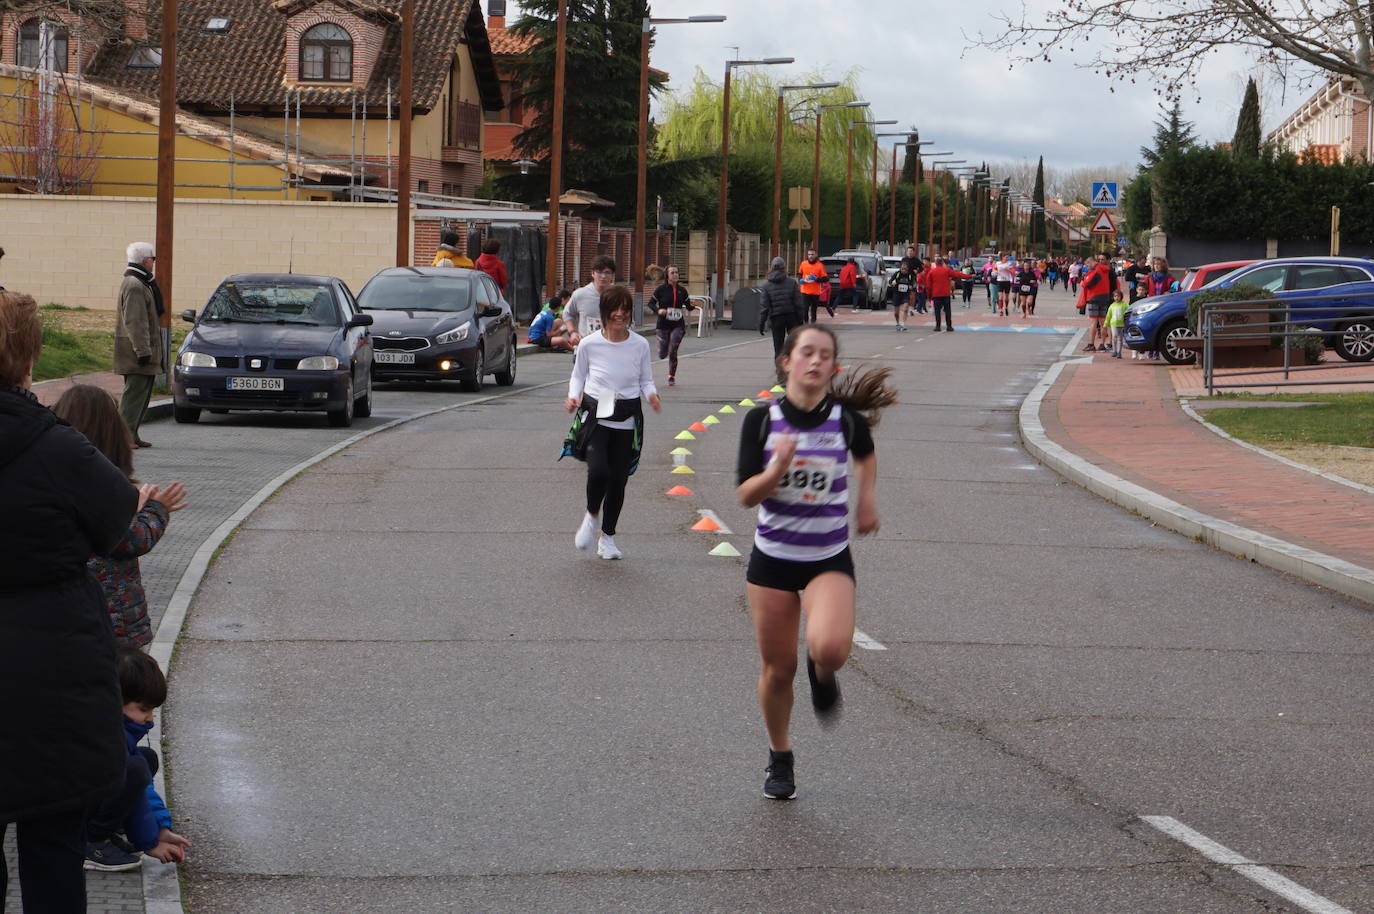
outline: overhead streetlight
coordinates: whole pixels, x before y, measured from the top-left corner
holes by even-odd
[[[837,88],[842,84],[838,82],[819,82],[810,84],[779,87],[776,109],[774,177],[773,222],[772,243],[774,257],[781,255],[782,171],[782,160],[784,125],[784,94],[790,91],[819,90]]]
[[[726,294],[726,273],[725,266],[727,221],[728,165],[730,126],[729,120],[731,75],[734,67],[791,64],[796,60],[792,56],[754,60],[732,60],[726,62],[723,90],[721,151],[721,161],[715,267],[719,285],[718,307],[723,310]]]
[[[649,71],[649,49],[652,26],[662,24],[680,24],[717,23],[727,21],[724,15],[701,15],[682,18],[654,18],[646,17],[642,19],[640,58],[640,80],[636,210],[632,265],[634,277],[634,288],[642,304],[646,255],[645,214],[647,199],[647,148],[649,101],[648,75]],[[522,169],[522,174],[527,173],[527,169]]]
[[[923,141],[919,142],[901,142],[893,144],[892,159],[889,175],[889,225],[888,248],[889,254],[894,249],[896,238],[895,219],[896,211],[895,207],[897,170],[897,162],[896,157],[898,149],[906,147],[918,148],[923,145],[929,145],[932,141]],[[881,133],[875,134],[875,163],[877,150],[877,137],[907,137],[910,133],[897,133]],[[876,249],[876,237],[873,245]]]
[[[855,126],[882,126],[896,124],[899,120],[878,120],[852,121],[847,130],[847,161],[845,207],[845,249],[849,249],[851,245],[852,199],[853,134]],[[876,187],[876,155],[873,162],[874,177],[874,184]]]
[[[552,114],[550,160],[549,221],[547,237],[548,254],[546,260],[546,294],[556,295],[559,285],[559,240],[561,221],[560,207],[563,127],[567,38],[567,0],[558,0],[556,28],[554,87]]]
[[[812,200],[812,248],[819,248],[820,228],[820,161],[822,116],[825,111],[852,108],[867,107],[869,103],[865,101],[854,101],[827,105],[818,105],[816,110],[815,143]]]

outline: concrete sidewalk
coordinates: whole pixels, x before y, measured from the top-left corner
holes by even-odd
[[[1065,359],[1053,367],[1021,408],[1021,430],[1028,450],[1052,468],[1102,496],[1181,533],[1340,592],[1374,604],[1374,490],[1319,473],[1217,433],[1188,414],[1164,363],[1111,359],[1106,352],[1074,359],[1075,350],[1066,346]]]

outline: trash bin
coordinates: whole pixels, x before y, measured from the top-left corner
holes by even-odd
[[[731,329],[757,332],[759,315],[761,304],[761,291],[757,288],[750,287],[737,290],[733,299],[731,315]]]

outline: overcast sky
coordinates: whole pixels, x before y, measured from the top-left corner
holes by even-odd
[[[715,13],[729,16],[727,23],[660,26],[652,64],[671,73],[670,91],[686,87],[698,65],[719,82],[726,59],[739,58],[796,57],[797,65],[770,67],[781,75],[818,69],[838,80],[848,68],[858,68],[857,84],[875,119],[899,118],[901,128],[916,124],[922,136],[972,162],[1046,159],[1046,164],[1064,169],[1122,163],[1135,167],[1139,147],[1150,143],[1161,103],[1148,86],[1114,83],[1073,66],[1069,55],[1061,54],[1050,64],[1020,65],[1009,71],[1005,59],[983,49],[969,49],[964,34],[993,29],[995,12],[1017,13],[1021,0],[963,0],[915,5],[908,0],[872,0],[839,4],[822,0],[653,0],[653,16],[670,17]],[[1249,69],[1242,53],[1213,57],[1198,87],[1202,104],[1186,98],[1183,112],[1204,142],[1230,141]],[[1313,90],[1292,80],[1286,88],[1271,80],[1268,91],[1262,86],[1263,132],[1271,130]],[[1049,7],[1047,0],[1027,0],[1031,10]]]

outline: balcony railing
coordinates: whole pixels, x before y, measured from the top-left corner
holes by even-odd
[[[480,105],[459,101],[452,106],[445,145],[470,149],[480,149],[483,113]]]

